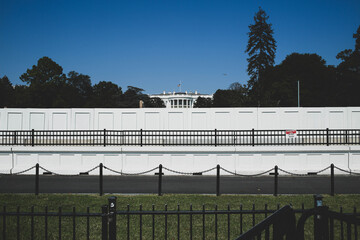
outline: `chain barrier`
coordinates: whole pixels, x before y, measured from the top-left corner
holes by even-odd
[[[142,172],[138,173],[126,173],[117,171],[113,169],[109,168],[105,166],[103,166],[103,168],[115,173],[122,175],[129,175],[127,176],[136,175],[141,175],[152,172],[153,171],[159,168],[160,167],[156,167],[152,169]]]
[[[360,173],[353,172],[346,170],[340,168],[336,166],[333,167],[337,169],[340,171],[346,172],[347,173],[356,175],[360,175]]]
[[[321,170],[316,172],[316,174],[322,173],[323,172],[331,168],[331,166],[329,166]]]
[[[99,165],[98,165],[93,168],[83,173],[89,173],[93,171],[98,168],[99,168]]]
[[[274,168],[267,170],[267,171],[256,174],[251,174],[247,175],[243,174],[239,174],[228,170],[222,167],[219,168],[226,172],[230,174],[231,174],[242,177],[254,177],[264,175],[274,170]]]
[[[50,171],[49,170],[44,168],[41,166],[38,167],[46,172],[48,172],[55,175],[60,176],[71,176],[71,177],[75,176],[79,176],[79,174],[61,174]]]
[[[191,175],[198,174],[202,173],[201,174],[209,172],[216,169],[216,167],[214,167],[210,169],[204,171],[196,172],[182,172],[170,169],[163,166],[163,170],[164,169],[171,172],[184,175]]]
[[[280,168],[278,168],[278,170],[287,174],[295,176],[308,176],[308,174],[302,174],[294,173],[284,170]]]
[[[111,168],[104,166],[102,167],[114,173],[122,175],[126,175],[130,176],[141,175],[149,173],[154,171],[158,169],[160,167],[156,167],[152,169],[143,172],[135,173],[127,173],[120,171],[115,170]],[[163,165],[163,169],[173,173],[184,175],[188,175],[203,174],[214,170],[218,167],[214,167],[203,171],[195,172],[183,172],[170,169],[164,166]],[[236,173],[226,169],[222,167],[219,168],[226,172],[233,175],[243,177],[254,177],[264,175],[274,170],[275,168],[270,169],[266,171],[256,174],[248,174],[250,175]],[[46,172],[59,176],[79,176],[79,174],[62,174],[56,173],[45,168],[41,166],[39,166],[39,168]],[[35,168],[37,166],[33,166],[29,168],[15,173],[0,173],[0,175],[19,175],[29,171]],[[284,173],[295,176],[308,176],[308,174],[303,174],[295,173],[285,170],[281,168],[278,168],[278,170]],[[334,168],[338,170],[349,174],[356,175],[360,175],[360,173],[350,171],[334,166]],[[317,174],[321,173],[331,168],[331,166],[329,166],[325,168],[313,173]],[[98,168],[100,167],[98,165],[87,171],[83,172],[88,174]]]
[[[0,175],[19,175],[23,173],[27,172],[35,168],[37,166],[32,166],[34,167],[31,167],[25,170],[19,172],[7,174],[8,173],[1,173]]]

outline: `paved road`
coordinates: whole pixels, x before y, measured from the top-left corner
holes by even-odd
[[[99,176],[40,176],[40,193],[99,193]],[[158,190],[158,176],[104,176],[104,184],[103,182],[104,193],[143,194],[157,194]],[[162,189],[162,193],[195,194],[216,194],[216,176],[163,176]],[[220,192],[223,194],[273,194],[274,190],[274,176],[267,176],[251,178],[246,178],[230,176],[222,176],[220,182]],[[278,191],[279,194],[326,194],[330,193],[330,176],[313,176],[299,177],[279,176]],[[22,175],[18,176],[0,175],[0,193],[33,193],[35,189],[35,175]],[[360,194],[360,177],[356,176],[340,176],[335,176],[335,193],[350,194]]]

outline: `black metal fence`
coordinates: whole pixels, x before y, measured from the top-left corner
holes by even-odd
[[[252,146],[275,145],[341,145],[345,144],[356,145],[360,144],[360,129],[327,129],[299,130],[295,133],[284,130],[216,130],[141,130],[67,130],[63,131],[51,130],[9,131],[0,131],[0,145],[46,146],[146,146]]]
[[[87,171],[76,174],[62,174],[56,173],[37,164],[34,166],[19,172],[8,174],[0,174],[0,175],[6,175],[15,176],[30,172],[35,169],[35,176],[34,174],[35,187],[34,192],[36,196],[41,192],[39,187],[40,185],[40,169],[44,172],[42,173],[48,175],[71,176],[88,175],[89,173],[98,169],[99,173],[99,192],[100,196],[103,195],[104,175],[103,173],[105,169],[115,174],[126,176],[136,176],[153,173],[158,176],[158,194],[160,197],[163,193],[162,189],[164,170],[165,170],[171,173],[182,175],[201,175],[212,171],[216,171],[216,181],[213,182],[216,184],[216,190],[215,194],[220,197],[221,193],[221,171],[233,176],[240,177],[248,177],[248,178],[268,175],[272,175],[274,185],[273,195],[277,197],[278,193],[279,177],[280,173],[287,175],[301,177],[305,177],[309,175],[315,175],[329,171],[329,179],[330,185],[329,194],[333,196],[335,195],[335,175],[334,173],[335,169],[343,173],[346,173],[350,175],[360,176],[360,173],[349,171],[338,167],[333,164],[316,172],[310,172],[306,174],[299,174],[290,172],[280,168],[276,165],[272,168],[263,172],[252,174],[243,174],[230,171],[218,165],[212,168],[198,172],[182,172],[167,168],[161,164],[159,166],[140,173],[128,173],[112,169],[100,163],[100,164]]]
[[[252,209],[243,209],[242,204],[236,207],[228,205],[226,209],[219,209],[217,205],[211,207],[203,205],[201,209],[193,209],[192,205],[186,210],[180,209],[179,205],[174,209],[168,209],[167,204],[160,210],[153,205],[151,209],[143,209],[142,205],[138,206],[137,210],[133,210],[130,205],[117,207],[117,197],[108,197],[108,204],[101,207],[101,212],[91,213],[88,206],[86,213],[76,212],[75,207],[69,212],[63,212],[60,206],[57,211],[50,212],[46,206],[43,212],[35,212],[33,206],[29,212],[20,211],[20,207],[16,207],[16,211],[8,211],[6,207],[2,208],[0,212],[1,221],[0,228],[1,235],[3,240],[10,239],[100,239],[104,240],[127,239],[233,239],[283,239],[284,235],[288,239],[297,239],[302,240],[306,237],[317,240],[331,239],[358,239],[358,229],[360,225],[360,216],[355,207],[353,213],[343,213],[342,208],[337,212],[331,211],[323,205],[321,196],[317,195],[314,198],[314,209],[305,209],[303,203],[301,209],[294,209],[290,206],[286,206],[280,209],[279,203],[275,209],[269,209],[267,205],[260,209],[253,204]],[[298,221],[296,225],[295,215],[296,213]]]

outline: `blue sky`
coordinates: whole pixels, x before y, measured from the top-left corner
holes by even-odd
[[[160,93],[164,91],[179,91],[177,85],[182,81],[182,90],[212,93],[219,89],[224,89],[234,82],[247,83],[247,55],[245,51],[248,38],[248,25],[253,23],[253,17],[260,5],[269,16],[269,21],[273,26],[277,43],[276,64],[281,63],[287,55],[294,52],[305,53],[316,53],[323,57],[329,65],[336,65],[340,62],[335,57],[338,52],[348,48],[353,49],[355,44],[352,35],[360,24],[360,1],[333,0],[323,1],[243,1],[239,0],[217,1],[188,1],[184,0],[174,1],[140,1],[136,0],[116,1],[21,0],[1,1],[0,2],[0,77],[7,75],[13,84],[22,84],[19,76],[44,56],[48,56],[64,68],[65,74],[72,70],[91,76],[93,84],[102,81],[111,81],[126,89],[127,85],[144,88],[146,93]]]

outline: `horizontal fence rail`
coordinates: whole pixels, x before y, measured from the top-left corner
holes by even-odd
[[[302,130],[291,131],[287,130],[216,130],[141,130],[105,130],[66,130],[62,131],[52,130],[8,131],[0,131],[0,145],[6,146],[10,145],[29,146],[254,146],[277,145],[346,145],[360,145],[360,129],[324,129]]]

